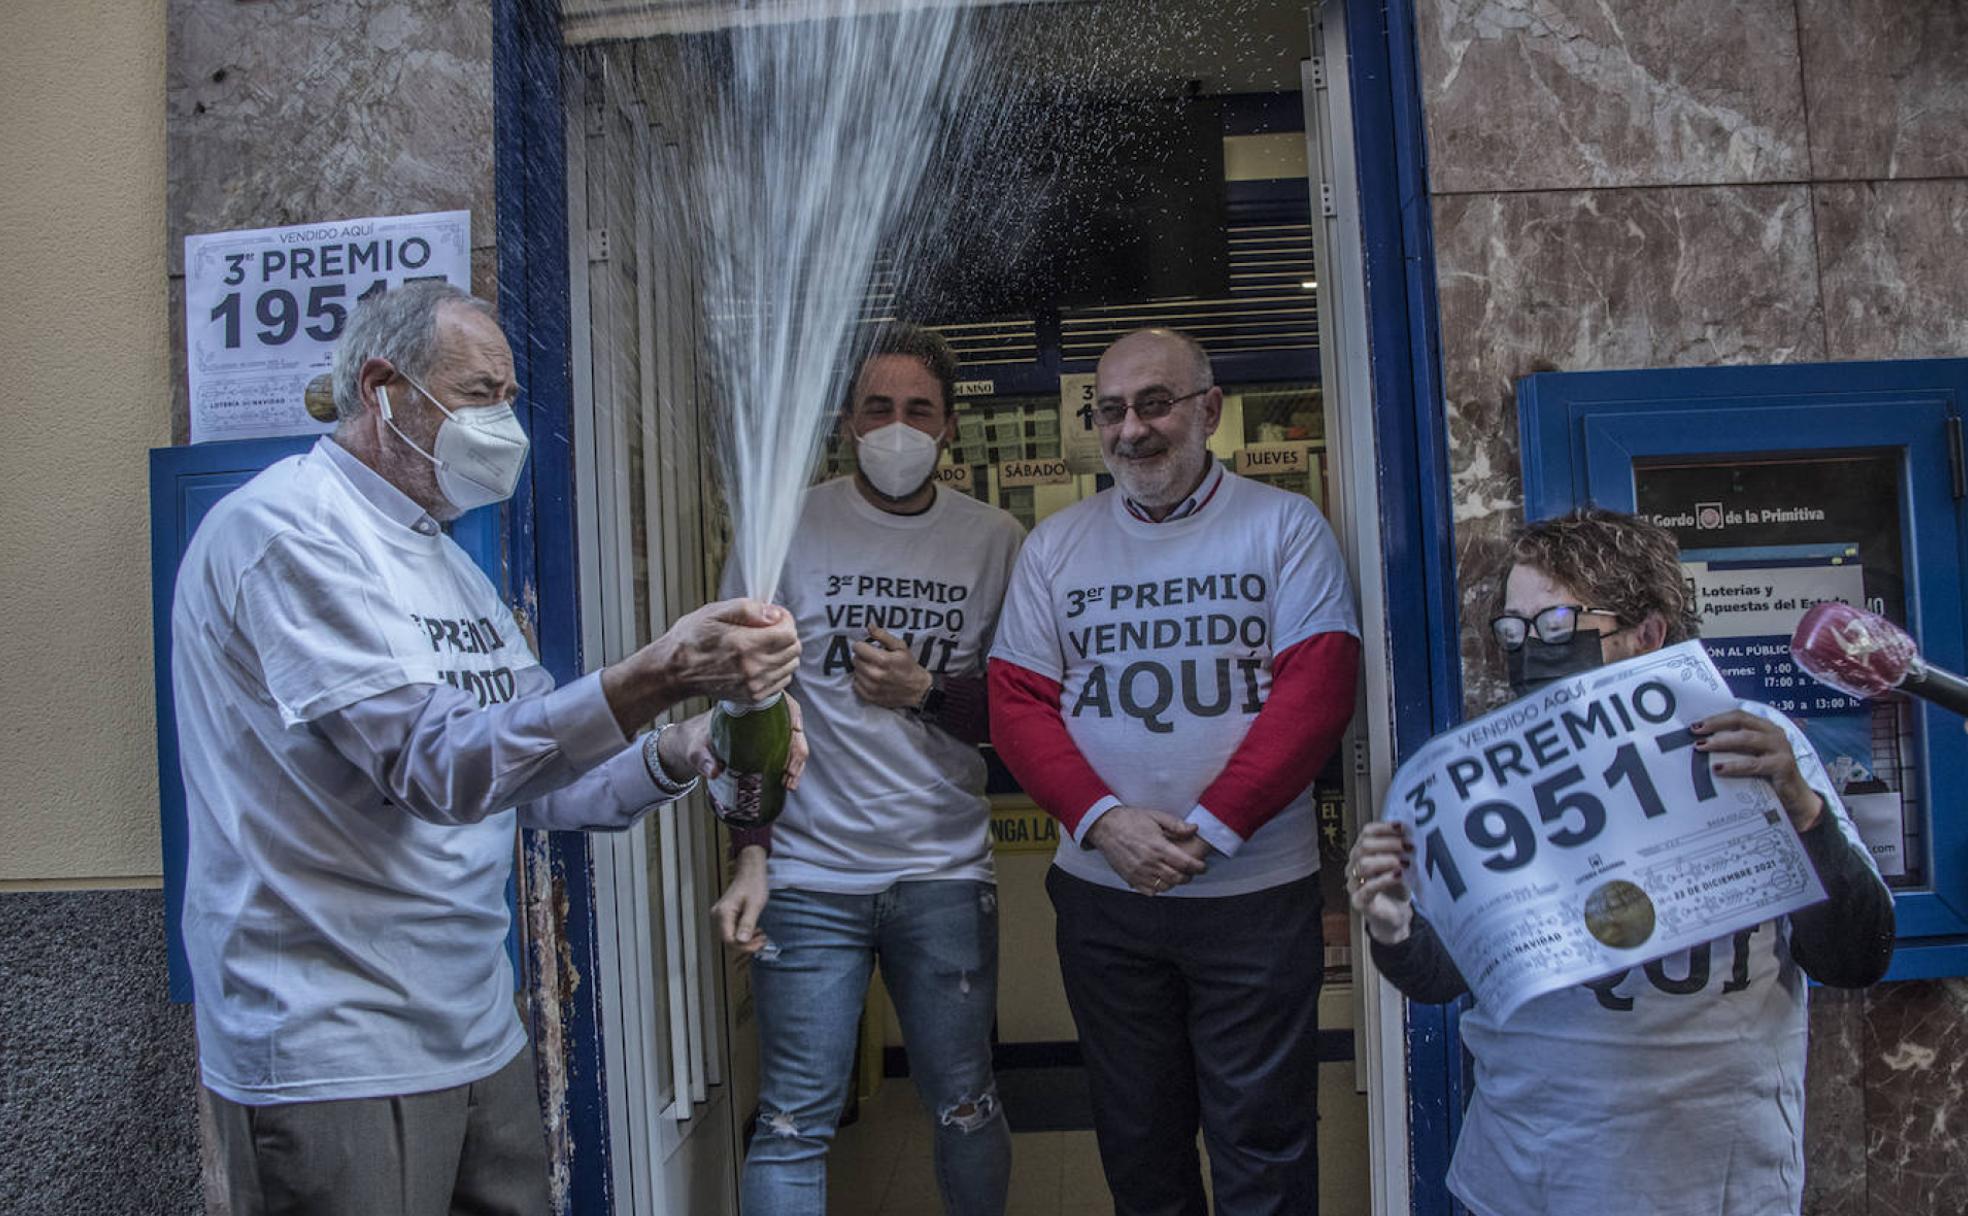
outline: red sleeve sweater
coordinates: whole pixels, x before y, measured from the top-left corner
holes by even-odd
[[[1196,808],[1157,808],[1203,820],[1205,839],[1229,855],[1311,784],[1334,751],[1353,712],[1361,643],[1349,633],[1316,634],[1275,655],[1268,698],[1228,763],[1204,791]],[[1028,794],[1078,840],[1083,820],[1114,796],[1071,739],[1061,713],[1061,683],[996,658],[989,663],[991,736],[1003,759]]]

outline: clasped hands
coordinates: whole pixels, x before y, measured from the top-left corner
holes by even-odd
[[[1086,841],[1099,850],[1112,868],[1133,890],[1145,895],[1156,895],[1206,872],[1210,845],[1200,836],[1196,825],[1160,810],[1122,805],[1109,809],[1087,830]]]

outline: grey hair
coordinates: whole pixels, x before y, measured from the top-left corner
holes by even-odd
[[[359,381],[361,369],[372,358],[385,360],[401,374],[421,381],[426,379],[437,354],[436,314],[445,304],[456,304],[494,317],[492,305],[444,281],[411,282],[362,301],[355,307],[334,356],[332,372],[333,396],[337,417],[347,421],[363,412]]]
[[[1120,341],[1139,336],[1152,336],[1171,339],[1178,343],[1188,355],[1191,361],[1195,389],[1206,390],[1215,387],[1213,369],[1209,355],[1199,340],[1184,331],[1166,327],[1149,327],[1132,331],[1116,341],[1113,345],[1118,345]]]

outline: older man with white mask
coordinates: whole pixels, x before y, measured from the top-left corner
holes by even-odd
[[[1047,883],[1055,906],[1061,968],[1089,1074],[1104,1172],[1122,1216],[1206,1213],[1195,1140],[1201,1121],[1219,1210],[1256,1214],[1316,1211],[1317,999],[1324,961],[1313,784],[1352,715],[1359,649],[1352,595],[1335,537],[1310,500],[1231,474],[1208,451],[1224,402],[1202,347],[1182,333],[1145,329],[1119,339],[1099,360],[1093,416],[1115,487],[1051,516],[1035,529],[1018,561],[991,658],[992,739],[1026,791],[1066,829]]]
[[[549,1198],[542,1124],[505,941],[516,827],[621,830],[713,769],[702,718],[633,738],[640,726],[689,696],[767,697],[786,686],[800,654],[784,611],[744,600],[700,608],[636,654],[558,690],[492,586],[439,524],[511,494],[526,456],[509,348],[487,305],[442,283],[408,285],[357,307],[335,358],[338,429],[304,455],[279,462],[212,508],[179,568],[173,617],[173,684],[190,823],[184,934],[194,980],[202,1078],[211,1098],[228,1200],[233,1213],[545,1213]]]

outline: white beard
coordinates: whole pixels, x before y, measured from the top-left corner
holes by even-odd
[[[1131,500],[1145,507],[1156,509],[1176,506],[1200,475],[1205,465],[1204,453],[1197,453],[1193,458],[1185,459],[1185,455],[1171,448],[1167,456],[1152,467],[1143,467],[1118,457],[1109,464],[1109,469],[1124,494]]]

